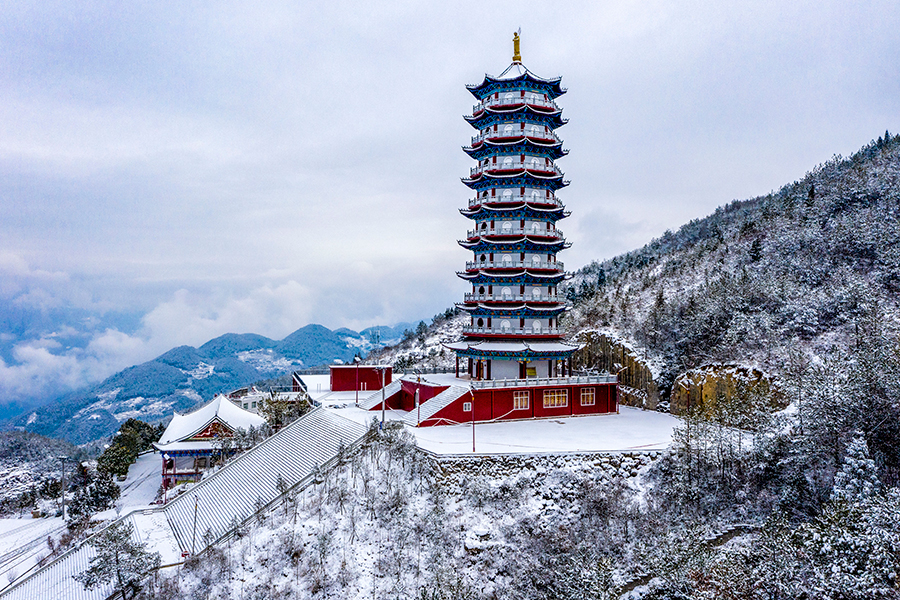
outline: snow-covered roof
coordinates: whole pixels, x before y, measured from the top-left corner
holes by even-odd
[[[252,412],[245,410],[234,403],[227,397],[221,394],[203,406],[194,411],[184,414],[175,413],[172,420],[158,442],[157,447],[188,439],[200,432],[215,420],[219,420],[232,429],[258,427],[265,422],[264,418]]]
[[[487,76],[497,80],[512,80],[527,75],[538,81],[548,83],[555,83],[559,81],[559,77],[550,79],[539,77],[532,72],[520,62],[512,62],[498,77]]]
[[[528,350],[540,352],[560,352],[573,350],[582,346],[569,344],[563,342],[541,341],[529,341],[525,342],[515,341],[494,341],[472,342],[461,341],[446,343],[444,345],[447,349],[460,350],[475,349],[483,351],[500,352],[522,352]]]

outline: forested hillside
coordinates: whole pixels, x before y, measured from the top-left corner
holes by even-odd
[[[792,349],[823,357],[854,343],[858,319],[868,310],[876,310],[884,328],[897,325],[900,296],[900,137],[887,133],[848,158],[836,157],[770,195],[730,203],[706,218],[695,220],[637,250],[581,269],[570,283],[568,293],[575,307],[566,320],[569,334],[592,328],[610,331],[662,367],[661,383],[669,388],[678,372],[714,362],[741,362],[783,374]]]

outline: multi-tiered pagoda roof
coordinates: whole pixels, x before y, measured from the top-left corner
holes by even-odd
[[[459,307],[470,315],[471,323],[463,330],[464,340],[448,345],[460,358],[469,359],[469,373],[477,378],[491,378],[491,361],[513,361],[523,367],[517,370],[523,378],[531,361],[539,361],[548,372],[539,376],[555,376],[556,362],[566,360],[577,347],[564,343],[558,317],[568,308],[556,289],[568,276],[556,254],[569,246],[556,223],[570,215],[555,193],[569,184],[555,161],[567,155],[556,130],[567,122],[555,100],[565,93],[559,78],[547,79],[536,76],[522,64],[516,35],[513,63],[498,76],[486,75],[482,84],[466,86],[478,102],[465,120],[478,131],[464,151],[477,162],[463,182],[476,194],[460,212],[475,224],[459,244],[474,254],[459,276],[474,286]]]

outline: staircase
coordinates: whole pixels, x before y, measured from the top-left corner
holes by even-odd
[[[377,390],[359,402],[359,407],[365,410],[371,410],[378,406],[380,406],[382,398],[382,390]],[[401,380],[398,379],[385,386],[384,391],[384,397],[387,403],[391,397],[401,391]]]
[[[200,552],[230,534],[236,524],[241,524],[259,512],[263,512],[282,499],[283,493],[303,489],[313,481],[319,469],[329,467],[336,461],[341,448],[352,448],[362,443],[367,435],[367,427],[322,408],[317,408],[244,454],[163,507],[135,512],[119,518],[134,525],[134,539],[148,545],[148,550],[160,552],[163,564],[180,561],[181,552]],[[72,576],[87,569],[96,553],[88,543],[102,531],[0,593],[2,600],[106,600],[113,592],[112,586],[102,586],[87,592]],[[279,476],[284,483],[280,490],[277,484]]]
[[[404,416],[404,421],[409,425],[415,426],[420,422],[424,422],[428,420],[439,411],[470,392],[469,387],[458,386],[452,385],[447,389],[427,401],[422,403],[419,411],[413,410]],[[451,424],[446,422],[442,424]]]

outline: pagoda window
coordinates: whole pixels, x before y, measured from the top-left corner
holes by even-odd
[[[485,294],[485,290],[484,286],[480,286],[478,289],[478,294],[483,295]]]
[[[511,199],[512,195],[512,190],[508,189],[506,189],[505,191],[504,189],[503,195],[505,200]]]
[[[535,320],[533,321],[532,326],[533,332],[537,334],[542,332],[541,331],[542,327],[540,320]]]
[[[511,266],[512,262],[512,256],[508,254],[504,254],[501,259],[504,266]]]
[[[508,287],[504,287],[501,291],[501,296],[504,300],[508,300],[512,298],[512,293],[510,288]]]
[[[531,194],[532,200],[536,202],[539,201],[540,196],[537,190],[533,190]]]
[[[477,321],[477,327],[482,328],[484,325],[484,320],[481,318],[480,317]]]
[[[536,125],[532,125],[531,128],[531,132],[532,136],[537,137],[538,137],[540,132],[540,128]]]
[[[541,256],[536,254],[532,256],[532,260],[533,264],[535,267],[539,267],[541,263]]]
[[[532,222],[532,226],[531,227],[532,233],[537,234],[540,230],[540,226],[539,222]]]
[[[541,296],[541,289],[537,287],[533,288],[532,289],[532,295],[535,300],[539,300]]]
[[[510,233],[512,230],[513,225],[512,223],[508,221],[504,221],[501,228],[504,233]]]
[[[513,130],[513,125],[509,124],[506,124],[504,128],[504,134],[506,134],[511,135]]]
[[[482,222],[480,228],[481,229],[483,230],[487,228],[487,224],[486,222]]]
[[[511,93],[506,93],[504,96],[504,100],[512,102],[514,98],[514,94],[510,92]]]
[[[511,168],[513,161],[512,157],[508,156],[503,159],[503,167],[506,169]]]
[[[511,325],[509,319],[505,319],[501,321],[500,328],[501,332],[506,332],[506,333],[510,332],[511,328]]]
[[[487,255],[483,254],[480,256],[480,260],[482,263],[485,262],[486,258],[486,256]]]

